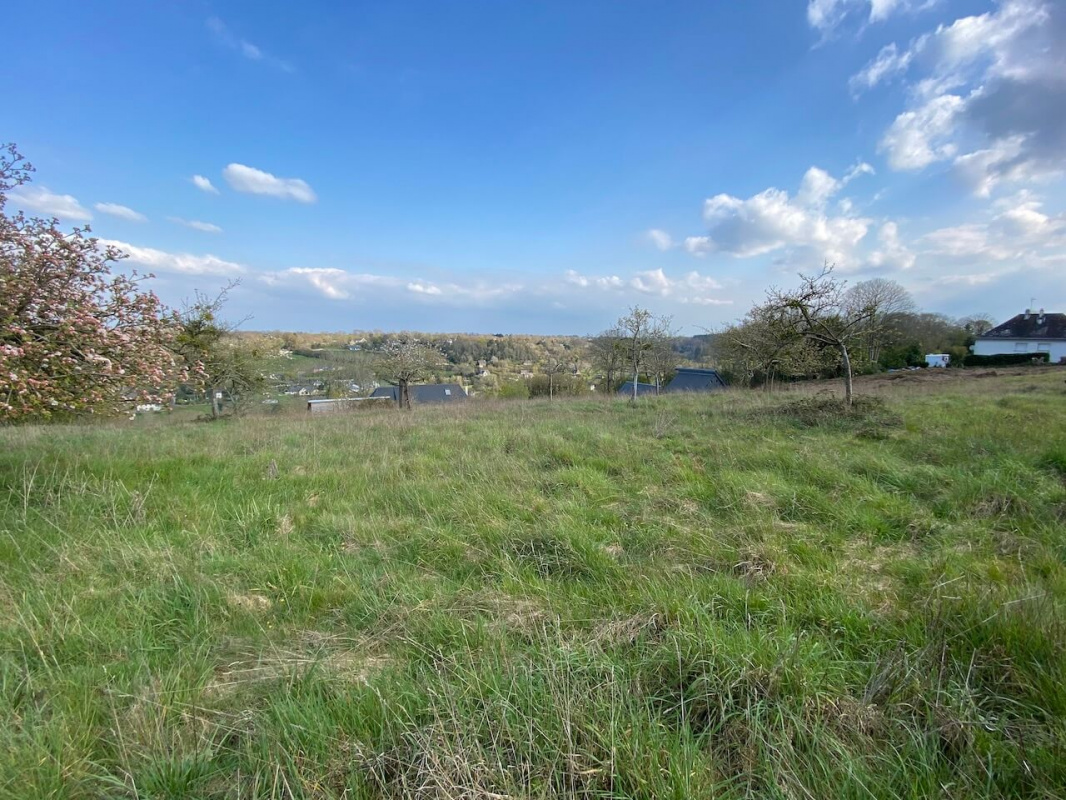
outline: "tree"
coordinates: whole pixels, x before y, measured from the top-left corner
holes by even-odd
[[[915,312],[916,306],[909,292],[897,282],[881,278],[874,278],[856,284],[845,292],[843,302],[849,309],[875,308],[870,319],[860,325],[862,342],[865,346],[867,359],[871,362],[878,362],[884,347],[897,342],[902,333],[902,327],[907,317]]]
[[[13,144],[0,147],[0,422],[13,423],[92,413],[118,412],[132,400],[160,401],[180,374],[169,347],[173,331],[163,306],[155,294],[140,287],[146,276],[111,274],[111,267],[125,256],[116,247],[101,246],[86,227],[62,231],[57,220],[6,214],[7,191],[28,182],[33,169]]]
[[[981,313],[960,318],[955,324],[961,327],[971,336],[976,337],[984,334],[996,326],[991,314]]]
[[[863,297],[849,300],[845,291],[845,284],[832,276],[833,266],[826,264],[818,274],[810,276],[800,274],[801,282],[798,288],[788,291],[773,288],[768,292],[767,299],[760,312],[766,315],[776,334],[786,341],[793,339],[801,339],[822,349],[829,349],[838,353],[838,364],[844,382],[845,404],[850,407],[853,401],[853,370],[849,347],[855,340],[874,331],[879,307],[875,299]]]
[[[631,401],[636,402],[638,389],[637,388],[641,367],[645,365],[648,353],[655,343],[668,336],[670,323],[669,319],[656,317],[649,311],[638,306],[634,306],[629,309],[629,313],[619,318],[616,325],[621,334],[621,346],[633,380]]]
[[[549,400],[554,399],[554,394],[555,376],[565,372],[571,368],[570,363],[563,357],[556,355],[549,355],[545,362],[544,371],[548,378],[549,396]]]
[[[660,394],[661,388],[664,384],[674,373],[677,363],[677,355],[674,349],[675,337],[674,333],[671,329],[671,320],[667,316],[659,319],[659,325],[653,332],[648,349],[645,356],[646,372],[652,379],[655,386],[656,395]]]
[[[750,310],[743,320],[725,328],[715,339],[715,348],[719,359],[733,374],[742,375],[745,383],[750,385],[757,380],[761,382],[764,391],[772,391],[779,375],[803,375],[816,371],[820,360],[817,353],[801,336],[777,323],[778,314],[763,305]]]
[[[424,380],[440,361],[440,355],[438,351],[414,337],[401,336],[386,341],[379,352],[378,373],[385,379],[395,383],[399,390],[399,401],[398,405],[400,409],[411,409],[409,386],[412,381]]]
[[[591,338],[589,345],[589,357],[594,367],[603,373],[605,381],[605,392],[610,393],[614,387],[614,376],[623,370],[625,366],[625,347],[621,331],[617,327],[606,330],[597,336]]]
[[[199,390],[206,392],[210,399],[212,419],[219,419],[223,414],[223,397],[228,396],[234,413],[239,411],[243,401],[255,389],[262,385],[263,379],[258,367],[258,353],[252,348],[245,346],[234,334],[240,323],[232,324],[221,319],[221,312],[230,291],[238,285],[239,280],[226,285],[214,298],[197,291],[194,301],[186,302],[182,310],[174,315],[177,332],[174,343],[174,350],[181,358]]]

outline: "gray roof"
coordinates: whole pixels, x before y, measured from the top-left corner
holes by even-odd
[[[705,369],[681,367],[677,369],[675,376],[665,388],[664,392],[696,392],[711,391],[724,388],[726,384],[717,371],[713,369]]]
[[[1019,314],[1004,323],[991,329],[977,338],[982,339],[1018,338],[1027,339],[1066,339],[1066,314],[1055,313],[1028,312],[1024,314]]]
[[[655,394],[656,388],[654,384],[641,383],[637,383],[637,395]],[[618,393],[624,395],[632,396],[633,390],[633,381],[627,381],[619,388]]]
[[[408,386],[412,404],[425,404],[459,402],[467,399],[466,392],[457,384],[412,384]],[[374,390],[370,397],[389,397],[395,402],[399,403],[399,386],[383,386]]]

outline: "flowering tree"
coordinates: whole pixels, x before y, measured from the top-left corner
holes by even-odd
[[[12,144],[0,147],[0,423],[12,423],[118,410],[125,401],[158,399],[176,376],[175,360],[168,346],[173,329],[157,296],[140,288],[141,276],[112,275],[109,268],[124,256],[115,248],[102,246],[83,229],[60,230],[58,220],[6,214],[6,191],[29,181],[32,168]]]
[[[409,385],[413,382],[425,379],[440,362],[440,354],[436,349],[413,337],[403,335],[385,342],[378,355],[377,370],[381,377],[394,383],[398,388],[398,409],[411,409]]]

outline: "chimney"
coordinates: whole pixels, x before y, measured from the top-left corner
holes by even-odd
[[[1045,312],[1043,308],[1041,308],[1040,310],[1039,308],[1039,313],[1038,324],[1043,324],[1045,320]]]
[[[1030,316],[1031,312],[1031,308],[1026,308],[1025,311],[1023,318],[1024,319],[1028,320]]]

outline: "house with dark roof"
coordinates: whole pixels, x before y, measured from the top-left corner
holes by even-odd
[[[468,399],[465,390],[457,384],[412,384],[408,386],[411,405],[428,404],[438,404],[460,402]],[[374,398],[384,397],[392,399],[398,405],[400,390],[398,386],[383,386],[375,389],[369,397]]]
[[[717,371],[713,369],[678,367],[674,376],[670,382],[660,389],[660,393],[707,392],[725,388],[726,384]],[[637,383],[637,396],[657,394],[655,384]],[[633,381],[628,381],[619,388],[619,395],[633,396]]]
[[[675,375],[663,391],[670,393],[687,392],[707,392],[725,388],[726,384],[717,371],[713,369],[678,367]]]
[[[1047,313],[1042,309],[1035,312],[1027,308],[1025,313],[1016,315],[1009,320],[991,329],[977,338],[973,348],[973,355],[1025,354],[1047,353],[1050,363],[1059,363],[1066,360],[1066,313]]]
[[[637,384],[637,396],[656,395],[656,385],[639,382]],[[627,381],[619,387],[618,394],[631,397],[633,394],[633,381]]]

